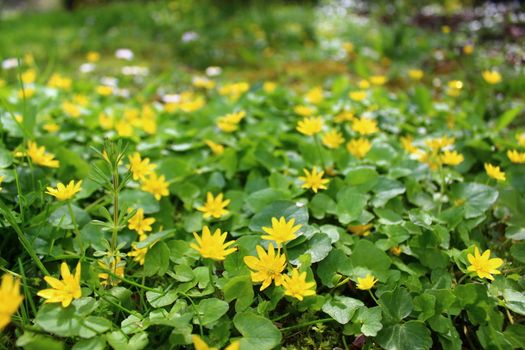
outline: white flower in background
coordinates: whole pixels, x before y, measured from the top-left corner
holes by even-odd
[[[89,73],[95,70],[95,65],[91,63],[85,63],[81,65],[80,64],[79,71],[82,73]]]
[[[211,77],[220,75],[222,73],[222,69],[219,67],[215,66],[211,66],[206,69],[206,75],[207,75]]]
[[[162,99],[164,103],[176,103],[180,102],[181,98],[182,97],[178,94],[168,94],[163,96],[162,95]]]
[[[113,87],[117,87],[118,85],[118,79],[113,77],[102,77],[100,81],[102,85],[110,86]]]
[[[195,41],[199,39],[199,34],[193,31],[190,31],[183,33],[181,40],[185,43]]]
[[[6,70],[16,68],[18,65],[18,59],[16,58],[9,58],[2,61],[2,68]]]
[[[146,76],[149,74],[149,70],[147,67],[135,66],[124,66],[121,71],[123,75],[130,76]]]
[[[115,53],[115,57],[120,59],[127,60],[131,60],[135,57],[134,56],[133,52],[129,49],[126,49],[122,48],[124,49],[118,49]]]

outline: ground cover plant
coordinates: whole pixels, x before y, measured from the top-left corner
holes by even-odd
[[[24,15],[1,22],[0,121],[0,348],[51,349],[336,349],[521,349],[525,341],[525,217],[525,133],[522,17],[517,7],[462,7],[458,1],[415,9],[406,3],[365,5],[334,2],[311,4],[234,5],[226,10],[209,2],[178,1],[116,4],[64,12]],[[471,12],[480,25],[473,29]],[[424,15],[425,26],[417,25]]]

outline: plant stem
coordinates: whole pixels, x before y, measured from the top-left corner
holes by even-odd
[[[281,329],[282,332],[289,331],[295,329],[301,328],[312,325],[325,323],[333,321],[335,321],[331,318],[324,318],[326,319],[322,319],[310,321],[299,324],[292,326],[286,327]]]
[[[67,205],[72,224],[73,224],[73,230],[75,233],[78,242],[80,253],[81,251],[82,257],[84,254],[83,243],[76,219],[71,202],[71,200],[67,200]]]
[[[368,290],[370,295],[377,305],[379,305],[379,302],[378,301],[372,292],[372,290],[370,289]]]
[[[317,133],[315,136],[314,134],[314,140],[319,154],[319,158],[322,166],[324,168],[321,170],[325,170],[326,169],[326,165],[324,161],[324,159],[322,154],[322,150]]]

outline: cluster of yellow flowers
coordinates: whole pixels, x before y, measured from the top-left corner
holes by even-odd
[[[217,127],[222,131],[229,133],[236,131],[239,127],[239,123],[243,120],[246,115],[246,111],[237,111],[239,112],[230,113],[226,115],[219,117],[217,121]]]
[[[158,176],[155,172],[156,164],[151,163],[149,158],[142,159],[141,155],[137,151],[135,153],[129,156],[129,166],[132,173],[133,180],[141,182],[141,189],[152,194],[158,201],[164,196],[169,196],[169,184],[166,180],[164,175]]]
[[[237,83],[225,84],[218,89],[219,94],[222,96],[226,96],[232,101],[236,101],[245,93],[250,89],[250,87],[249,83],[245,82],[239,82]]]
[[[424,145],[426,146],[426,150],[419,149],[413,144],[413,140],[411,136],[406,136],[401,138],[401,145],[408,153],[414,155],[417,160],[428,165],[431,170],[435,170],[439,167],[443,165],[457,166],[464,161],[464,156],[460,153],[451,149],[454,145],[456,139],[446,136],[436,138],[432,138],[424,140]]]
[[[193,91],[183,91],[179,96],[178,101],[166,103],[164,106],[164,110],[169,113],[173,113],[179,110],[186,113],[190,113],[199,110],[204,107],[206,103],[205,99],[202,95],[194,93]]]

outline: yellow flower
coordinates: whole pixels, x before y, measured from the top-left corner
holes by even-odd
[[[21,89],[18,92],[18,97],[21,99],[25,99],[33,97],[35,93],[35,89],[30,87],[25,87],[27,88]]]
[[[192,85],[196,87],[197,88],[203,88],[209,90],[214,88],[215,86],[215,82],[205,77],[194,77],[192,80]]]
[[[27,154],[31,159],[34,164],[54,168],[59,168],[59,161],[54,159],[54,155],[50,153],[46,153],[46,150],[44,146],[38,147],[36,143],[32,141],[28,141],[28,147]]]
[[[81,114],[81,110],[78,105],[75,104],[68,101],[62,103],[62,109],[65,114],[73,118],[78,118]]]
[[[451,96],[452,97],[456,97],[460,95],[461,90],[463,87],[463,82],[459,80],[451,80],[453,81],[449,81],[448,84],[447,95]]]
[[[342,111],[342,112],[338,114],[334,117],[334,121],[337,123],[342,123],[346,121],[351,121],[355,118],[353,113],[349,111]]]
[[[81,189],[82,180],[78,181],[75,185],[75,180],[71,180],[65,187],[63,183],[58,183],[57,187],[56,189],[52,187],[47,187],[47,193],[55,197],[57,200],[62,201],[70,199],[74,197]]]
[[[287,222],[285,218],[281,216],[279,220],[273,216],[271,220],[272,224],[272,227],[262,227],[262,230],[268,234],[263,236],[262,235],[262,239],[275,241],[279,245],[282,243],[292,240],[296,238],[295,232],[297,232],[302,226],[301,224],[294,226],[295,222],[295,218],[289,219],[291,220]]]
[[[353,100],[359,102],[363,100],[367,97],[367,92],[362,90],[357,90],[359,91],[353,91],[349,92],[349,98]]]
[[[450,26],[446,25],[444,25],[441,27],[442,33],[447,34],[448,34],[452,31],[451,30]]]
[[[521,133],[523,134],[518,134],[516,135],[516,139],[518,142],[520,146],[525,147],[525,133]]]
[[[512,161],[511,162],[520,164],[525,163],[525,152],[519,152],[516,150],[508,150],[507,153],[508,158]]]
[[[380,86],[385,84],[387,81],[387,77],[382,75],[378,75],[374,76],[371,76],[370,78],[370,82],[374,85]]]
[[[95,90],[97,94],[101,95],[102,96],[108,96],[112,94],[113,92],[113,88],[112,86],[100,85],[101,86],[97,86]]]
[[[277,251],[277,255],[271,242],[268,247],[268,252],[265,251],[263,247],[258,245],[256,248],[258,257],[250,256],[245,256],[244,259],[245,264],[252,270],[251,275],[252,282],[263,282],[260,289],[261,291],[265,289],[274,281],[276,286],[281,286],[283,277],[282,272],[286,266],[286,256]]]
[[[81,266],[78,262],[74,277],[71,273],[67,264],[64,261],[61,265],[61,271],[62,281],[50,276],[45,276],[44,279],[52,288],[42,290],[37,293],[37,295],[46,299],[45,303],[61,303],[63,307],[68,307],[71,303],[73,299],[77,299],[81,297],[80,279],[81,271]]]
[[[329,179],[323,179],[324,171],[318,172],[316,167],[313,167],[311,173],[307,169],[303,169],[305,176],[298,177],[300,178],[298,179],[304,182],[302,188],[312,189],[316,194],[319,189],[327,189],[326,185],[329,181]]]
[[[350,140],[347,144],[347,150],[355,157],[359,159],[363,158],[370,150],[372,146],[370,142],[363,138],[359,138],[361,139],[354,139]]]
[[[211,150],[214,153],[212,154],[221,155],[224,151],[224,146],[218,143],[216,143],[210,140],[205,140],[205,142]]]
[[[357,279],[357,283],[356,287],[361,290],[368,290],[372,289],[377,282],[377,279],[370,274],[367,274],[366,277],[362,278],[358,277]]]
[[[109,265],[103,260],[98,260],[98,264],[102,269],[111,271],[116,277],[111,276],[109,273],[103,272],[98,274],[98,277],[102,280],[101,283],[102,286],[114,286],[119,284],[121,280],[118,277],[124,277],[125,266],[123,262],[121,262],[121,258],[118,256],[115,258],[111,258]]]
[[[330,131],[325,133],[322,138],[322,142],[326,147],[331,149],[335,149],[339,148],[342,143],[344,143],[344,139],[341,133],[336,130],[332,130]]]
[[[100,54],[97,52],[93,51],[89,51],[86,55],[86,60],[89,62],[94,63],[99,61],[100,59]]]
[[[369,88],[370,86],[370,82],[368,80],[364,79],[363,79],[358,82],[358,87],[361,89],[365,90]]]
[[[401,247],[397,246],[393,247],[390,250],[391,253],[397,256],[399,256],[401,253],[402,252]]]
[[[138,262],[140,266],[144,265],[145,259],[147,253],[149,248],[147,247],[141,248],[137,248],[136,243],[132,243],[132,249],[134,249],[130,252],[128,252],[127,256],[132,257],[133,257],[133,261]],[[143,236],[139,236],[139,241],[146,239],[146,235],[141,235]]]
[[[133,180],[139,180],[143,181],[149,176],[153,174],[157,164],[150,163],[150,159],[146,158],[142,159],[140,153],[136,152],[129,156],[128,155],[130,171],[132,172]]]
[[[141,236],[148,232],[152,231],[151,225],[156,222],[155,218],[144,218],[144,209],[140,208],[136,211],[135,215],[128,220],[128,227],[130,230],[134,230]]]
[[[108,130],[114,127],[114,122],[113,117],[109,116],[104,113],[100,113],[98,118],[99,122],[99,125],[104,129]]]
[[[70,89],[72,84],[72,80],[70,78],[64,77],[59,74],[54,73],[50,78],[48,82],[48,86],[54,88],[66,90]]]
[[[486,172],[489,177],[494,179],[498,181],[505,181],[506,177],[505,172],[501,171],[499,166],[495,166],[489,163],[485,163],[484,166]]]
[[[193,234],[198,244],[192,243],[191,242],[190,247],[198,251],[202,257],[211,259],[216,260],[224,260],[226,256],[231,254],[236,251],[237,247],[229,248],[229,247],[236,242],[234,241],[225,242],[227,236],[227,232],[221,233],[221,229],[216,229],[212,236],[208,226],[203,226],[202,233],[200,237],[195,231]]]
[[[267,81],[268,82],[264,82],[263,87],[263,91],[269,94],[273,93],[276,89],[277,88],[277,84],[275,82]]]
[[[481,256],[479,250],[476,246],[474,250],[474,255],[470,254],[466,255],[471,265],[467,267],[467,271],[476,273],[478,277],[482,278],[486,278],[490,280],[494,280],[492,274],[500,274],[501,272],[497,269],[503,264],[503,260],[499,258],[494,258],[490,259],[490,250],[485,250]]]
[[[114,126],[115,129],[117,133],[120,137],[129,137],[133,136],[133,130],[134,132],[132,125],[128,122],[124,120],[119,120]]]
[[[443,136],[443,137],[436,138],[430,139],[425,140],[425,144],[429,147],[434,151],[454,145],[455,139],[452,137]]]
[[[53,122],[49,122],[45,124],[44,123],[43,128],[44,130],[50,133],[54,133],[60,130],[60,126],[56,123]]]
[[[231,113],[221,117],[217,120],[217,125],[220,130],[227,132],[232,132],[237,130],[238,129],[238,125],[244,117],[245,117],[246,113],[245,111],[238,111],[240,112]]]
[[[319,117],[309,117],[311,118],[306,118],[298,122],[296,129],[301,133],[308,136],[312,136],[318,133],[322,130],[323,124],[323,120]]]
[[[285,295],[291,296],[301,301],[307,296],[315,295],[315,289],[311,289],[315,287],[315,282],[306,282],[306,272],[300,273],[298,269],[294,268],[292,272],[291,276],[285,275],[283,278],[282,284],[285,289]]]
[[[169,196],[169,192],[168,188],[169,184],[165,179],[164,175],[159,176],[153,172],[151,175],[144,180],[141,185],[141,189],[154,195],[156,200],[160,200],[162,196]]]
[[[211,347],[203,340],[197,335],[192,335],[192,341],[195,348],[195,350],[219,350],[215,347]],[[228,346],[223,350],[239,350],[240,348],[240,343],[238,340],[233,342]]]
[[[305,99],[309,102],[314,104],[318,104],[322,102],[324,100],[323,89],[320,87],[315,87],[307,92],[305,96]]]
[[[223,96],[227,96],[233,101],[237,100],[242,94],[249,90],[250,86],[247,82],[237,82],[239,83],[234,83],[225,85],[219,88],[219,91],[218,89],[219,94]]]
[[[443,164],[455,166],[463,162],[465,160],[464,159],[463,155],[455,151],[451,151],[447,150],[440,156],[440,159]]]
[[[0,300],[2,301],[0,304],[0,332],[4,329],[11,320],[12,315],[17,311],[21,303],[22,303],[23,297],[20,293],[20,280],[16,279],[10,274],[4,274],[2,277],[2,281],[0,287]]]
[[[4,176],[0,176],[0,184],[1,185],[4,179]],[[2,189],[2,187],[0,186],[0,192]]]
[[[491,70],[486,70],[482,72],[482,76],[484,80],[488,83],[492,85],[500,83],[502,81],[502,77],[500,73],[498,71],[494,70],[490,71]]]
[[[352,123],[352,129],[356,132],[362,135],[369,135],[377,132],[378,130],[377,125],[377,121],[371,119],[365,118],[357,118],[359,119],[354,119]]]
[[[207,199],[206,203],[202,206],[201,206],[196,209],[202,212],[205,219],[211,216],[215,218],[219,218],[230,213],[225,208],[230,202],[229,198],[223,201],[223,193],[219,193],[215,198],[211,192],[207,192]]]
[[[309,117],[313,115],[316,111],[315,108],[307,106],[301,105],[299,105],[294,107],[294,112],[299,115],[303,117]]]
[[[424,73],[422,70],[418,69],[410,69],[408,72],[408,76],[413,80],[421,80],[424,75]]]
[[[402,146],[408,153],[413,154],[417,153],[419,151],[413,144],[413,140],[411,136],[400,137],[401,144]]]
[[[472,54],[474,50],[474,46],[470,44],[468,44],[463,47],[463,53],[466,55],[470,55]]]
[[[32,84],[36,79],[36,71],[33,69],[29,69],[21,74],[21,79],[24,84]]]
[[[342,44],[343,51],[344,49],[346,53],[349,54],[353,53],[354,49],[354,47],[353,43],[350,42],[346,42]]]
[[[368,236],[373,225],[371,222],[370,224],[358,225],[349,225],[347,228],[350,232],[359,236],[364,236],[362,237]]]

